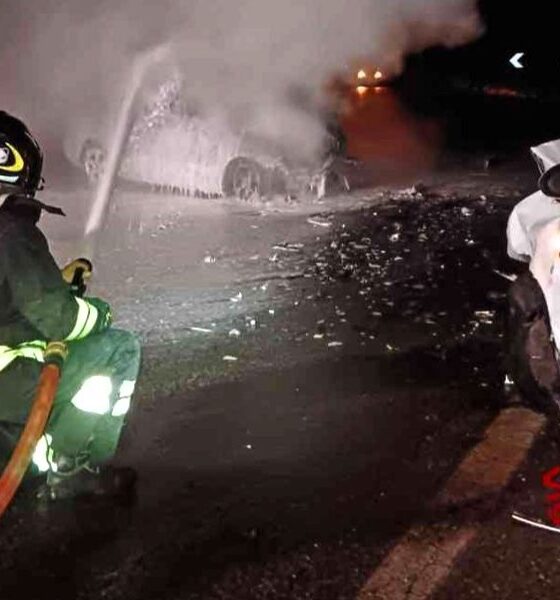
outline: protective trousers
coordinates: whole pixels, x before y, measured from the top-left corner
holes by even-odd
[[[109,329],[103,332],[68,344],[69,352],[46,431],[47,435],[43,439],[46,458],[61,456],[73,458],[85,457],[91,465],[101,464],[112,458],[116,451],[140,367],[140,343],[132,333],[116,329]],[[8,439],[16,440],[27,418],[34,396],[42,364],[21,357],[0,374],[0,420],[4,425],[0,440],[0,446],[10,445]],[[51,464],[39,465],[40,470],[46,470]]]
[[[541,287],[529,270],[518,278],[512,285],[509,292],[508,355],[508,369],[525,401],[539,410],[551,416],[560,424],[560,371],[557,359],[555,345],[551,337],[551,330],[547,306]]]

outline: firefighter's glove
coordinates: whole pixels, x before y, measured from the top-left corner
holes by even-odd
[[[81,270],[81,275],[84,281],[88,281],[91,277],[92,273],[92,266],[89,260],[80,258],[72,261],[62,269],[61,273],[63,278],[66,283],[72,284],[76,276],[77,271]]]
[[[85,293],[87,288],[87,284],[91,277],[92,273],[92,265],[90,261],[84,258],[80,258],[73,261],[64,267],[61,272],[64,281],[71,286],[73,293],[77,296],[83,296]]]
[[[98,298],[89,298],[89,297],[85,299],[89,304],[94,306],[98,311],[99,314],[96,323],[95,327],[92,333],[99,333],[107,329],[112,325],[113,319],[112,311],[108,303]]]

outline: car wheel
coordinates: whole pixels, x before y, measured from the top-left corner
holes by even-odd
[[[347,178],[342,174],[334,170],[329,170],[325,175],[325,194],[328,196],[351,192],[350,191],[350,186]]]
[[[106,157],[106,153],[101,144],[94,140],[86,140],[82,148],[80,155],[80,162],[83,167],[87,177],[91,183],[97,183],[103,174]]]
[[[249,158],[238,157],[229,162],[225,170],[222,182],[222,190],[225,195],[239,198],[246,201],[254,196],[263,196],[268,193],[267,174],[266,170],[257,162]]]

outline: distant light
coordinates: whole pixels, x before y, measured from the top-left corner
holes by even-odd
[[[365,95],[368,91],[368,87],[366,86],[357,86],[356,89],[357,93],[361,96]]]
[[[377,70],[374,75],[374,79],[377,80],[383,79],[384,75],[383,74],[380,70]]]
[[[357,75],[357,77],[359,80],[363,80],[367,78],[367,74],[365,70],[360,70]]]

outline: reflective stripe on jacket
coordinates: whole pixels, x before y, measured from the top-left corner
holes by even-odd
[[[17,358],[27,358],[35,360],[39,362],[44,362],[44,351],[48,345],[45,341],[34,341],[21,344],[14,348],[8,346],[0,345],[0,373]],[[80,298],[74,298],[79,306],[75,324],[73,329],[64,341],[75,341],[80,340],[88,336],[96,326],[99,316],[99,312],[95,306]]]
[[[38,341],[34,341],[12,348],[0,345],[0,372],[6,368],[17,358],[26,358],[35,360],[39,362],[44,362],[44,352],[47,346],[47,342]]]

